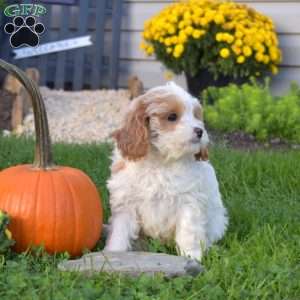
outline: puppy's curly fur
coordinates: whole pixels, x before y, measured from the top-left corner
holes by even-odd
[[[214,169],[208,161],[207,145],[209,140],[202,118],[202,108],[198,101],[177,85],[171,82],[163,86],[151,89],[145,94],[133,100],[126,115],[123,126],[113,134],[117,144],[113,157],[112,174],[108,182],[112,215],[110,219],[110,230],[105,249],[109,251],[125,251],[131,249],[131,242],[138,238],[140,232],[151,237],[161,239],[162,241],[175,240],[181,255],[185,255],[200,260],[204,250],[224,235],[228,221],[226,211],[223,205]]]

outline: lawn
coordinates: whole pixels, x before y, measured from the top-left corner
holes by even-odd
[[[230,226],[225,238],[211,249],[202,262],[207,272],[195,278],[187,277],[166,280],[161,276],[150,277],[144,276],[133,278],[117,275],[98,274],[88,278],[76,273],[64,273],[57,270],[56,265],[66,255],[48,256],[40,251],[34,256],[27,254],[13,255],[0,262],[0,299],[44,300],[77,299],[240,299],[300,299],[300,151],[267,152],[261,151],[248,153],[217,147],[211,150],[211,160],[216,169],[225,203],[229,211],[230,219]],[[88,173],[101,191],[107,218],[108,212],[108,193],[105,187],[106,180],[109,175],[109,155],[112,148],[108,145],[65,145],[57,144],[54,149],[56,163],[77,167]],[[1,151],[0,164],[1,169],[17,164],[31,162],[33,155],[33,143],[29,140],[20,140],[13,138],[0,138],[0,147]],[[149,248],[159,251],[166,249],[156,241],[149,241]]]

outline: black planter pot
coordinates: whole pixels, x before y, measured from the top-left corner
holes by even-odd
[[[247,78],[240,78],[236,79],[231,76],[220,76],[216,81],[213,76],[213,75],[206,70],[201,70],[199,73],[194,76],[188,75],[190,74],[185,73],[188,89],[189,93],[193,95],[194,97],[199,98],[200,95],[203,91],[204,90],[210,86],[221,87],[223,87],[231,83],[234,83],[239,85],[244,83],[247,82]]]

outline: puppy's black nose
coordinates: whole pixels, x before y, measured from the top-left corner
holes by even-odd
[[[194,131],[199,139],[200,138],[201,138],[203,134],[203,130],[201,128],[197,127],[196,128],[195,126]]]

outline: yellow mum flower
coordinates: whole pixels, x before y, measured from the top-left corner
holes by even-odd
[[[270,38],[266,38],[265,40],[265,44],[269,47],[273,46],[272,45],[272,42]]]
[[[172,38],[171,36],[171,40],[172,44],[177,44],[178,42],[178,37],[177,36],[173,36]]]
[[[222,48],[219,53],[222,58],[228,58],[230,55],[230,50],[227,48]]]
[[[12,239],[12,235],[10,231],[7,229],[5,229],[5,233],[7,238],[10,240]]]
[[[224,23],[222,26],[223,29],[225,30],[229,30],[233,29],[233,24],[232,26],[231,22],[226,22],[228,23]]]
[[[273,75],[274,75],[278,74],[279,71],[277,66],[273,65],[271,65],[271,71]]]
[[[233,51],[236,55],[238,55],[242,53],[242,49],[241,48],[234,45],[231,47]]]
[[[238,47],[241,47],[243,45],[243,41],[241,39],[237,39],[234,44]]]
[[[200,22],[201,26],[205,27],[209,22],[207,18],[206,19],[205,17],[201,19]]]
[[[183,19],[186,20],[191,20],[191,15],[189,11],[188,11],[184,13]]]
[[[170,22],[172,23],[176,23],[178,19],[176,15],[172,14],[169,18]]]
[[[243,54],[247,57],[251,56],[252,54],[252,49],[248,46],[244,46],[243,49]]]
[[[149,56],[153,54],[154,50],[154,47],[150,45],[150,47],[149,45],[146,49],[147,56],[148,54]]]
[[[244,33],[242,31],[238,30],[235,32],[235,36],[239,39],[241,39],[243,37]]]
[[[150,33],[148,31],[144,31],[143,33],[143,37],[146,39],[149,39],[150,37]]]
[[[228,43],[232,43],[234,41],[234,37],[230,34],[226,34],[225,39],[226,42]]]
[[[167,46],[170,46],[172,44],[171,39],[172,38],[167,38],[164,40],[164,44]]]
[[[216,36],[216,41],[220,42],[224,40],[223,39],[224,34],[222,33],[217,33]]]
[[[183,21],[184,23],[185,28],[186,27],[191,25],[192,23],[193,22],[189,19],[190,20],[185,20]]]
[[[256,51],[261,52],[263,52],[261,53],[265,52],[265,46],[259,42],[257,42],[253,45],[255,46],[253,47]]]
[[[193,24],[198,25],[200,24],[200,18],[197,16],[196,15],[192,15],[192,18]]]
[[[180,21],[178,25],[178,26],[179,29],[183,29],[185,26],[185,22],[184,21]]]
[[[246,36],[243,38],[243,42],[247,45],[252,45],[253,43],[253,41],[249,35],[247,36]]]
[[[191,35],[192,34],[194,29],[193,28],[192,26],[189,26],[185,28],[185,32],[187,35]]]
[[[168,28],[168,33],[170,34],[174,34],[175,32],[176,31],[174,26],[170,25]]]
[[[184,50],[184,46],[181,44],[177,44],[174,49],[173,55],[175,58],[179,58],[183,52]]]
[[[277,63],[278,61],[278,63],[282,61],[282,54],[280,50],[279,52],[279,57]]]
[[[169,55],[173,50],[171,47],[167,47],[166,50],[166,51]]]
[[[279,55],[277,47],[273,46],[269,48],[270,56],[271,60],[273,61],[277,61],[279,57]]]
[[[216,11],[208,9],[205,14],[205,16],[208,20],[209,21],[213,20],[216,14]]]
[[[203,9],[199,7],[196,6],[193,12],[194,12],[194,15],[198,16],[198,17],[203,15]]]
[[[141,50],[145,50],[147,48],[147,44],[145,42],[141,42],[140,44],[140,48]]]
[[[273,31],[270,35],[271,37],[272,43],[273,41],[274,46],[278,46],[278,39],[275,33]]]
[[[184,44],[186,42],[187,38],[187,36],[185,32],[184,31],[180,31],[179,33],[178,40],[179,43]]]
[[[158,41],[160,37],[160,34],[157,33],[156,35],[155,33],[154,40]]]
[[[268,55],[264,55],[263,62],[264,64],[268,64],[270,61],[270,57]]]
[[[201,30],[195,29],[192,34],[193,38],[197,39],[201,37],[202,36],[204,32]]]
[[[214,21],[216,24],[223,24],[225,21],[225,19],[223,15],[221,14],[217,14],[216,16],[215,14]]]
[[[181,44],[177,44],[175,47],[174,51],[179,52],[183,52],[184,50],[184,46]]]
[[[256,36],[256,38],[259,42],[263,42],[264,40],[264,36],[262,34],[258,33]]]
[[[276,52],[270,52],[270,54],[271,60],[275,62],[278,61],[279,57],[278,53]]]
[[[258,52],[257,54],[256,52],[255,58],[257,62],[262,62],[264,59],[264,54],[260,52]]]
[[[237,63],[240,64],[244,63],[246,59],[245,56],[241,55],[237,57]]]

